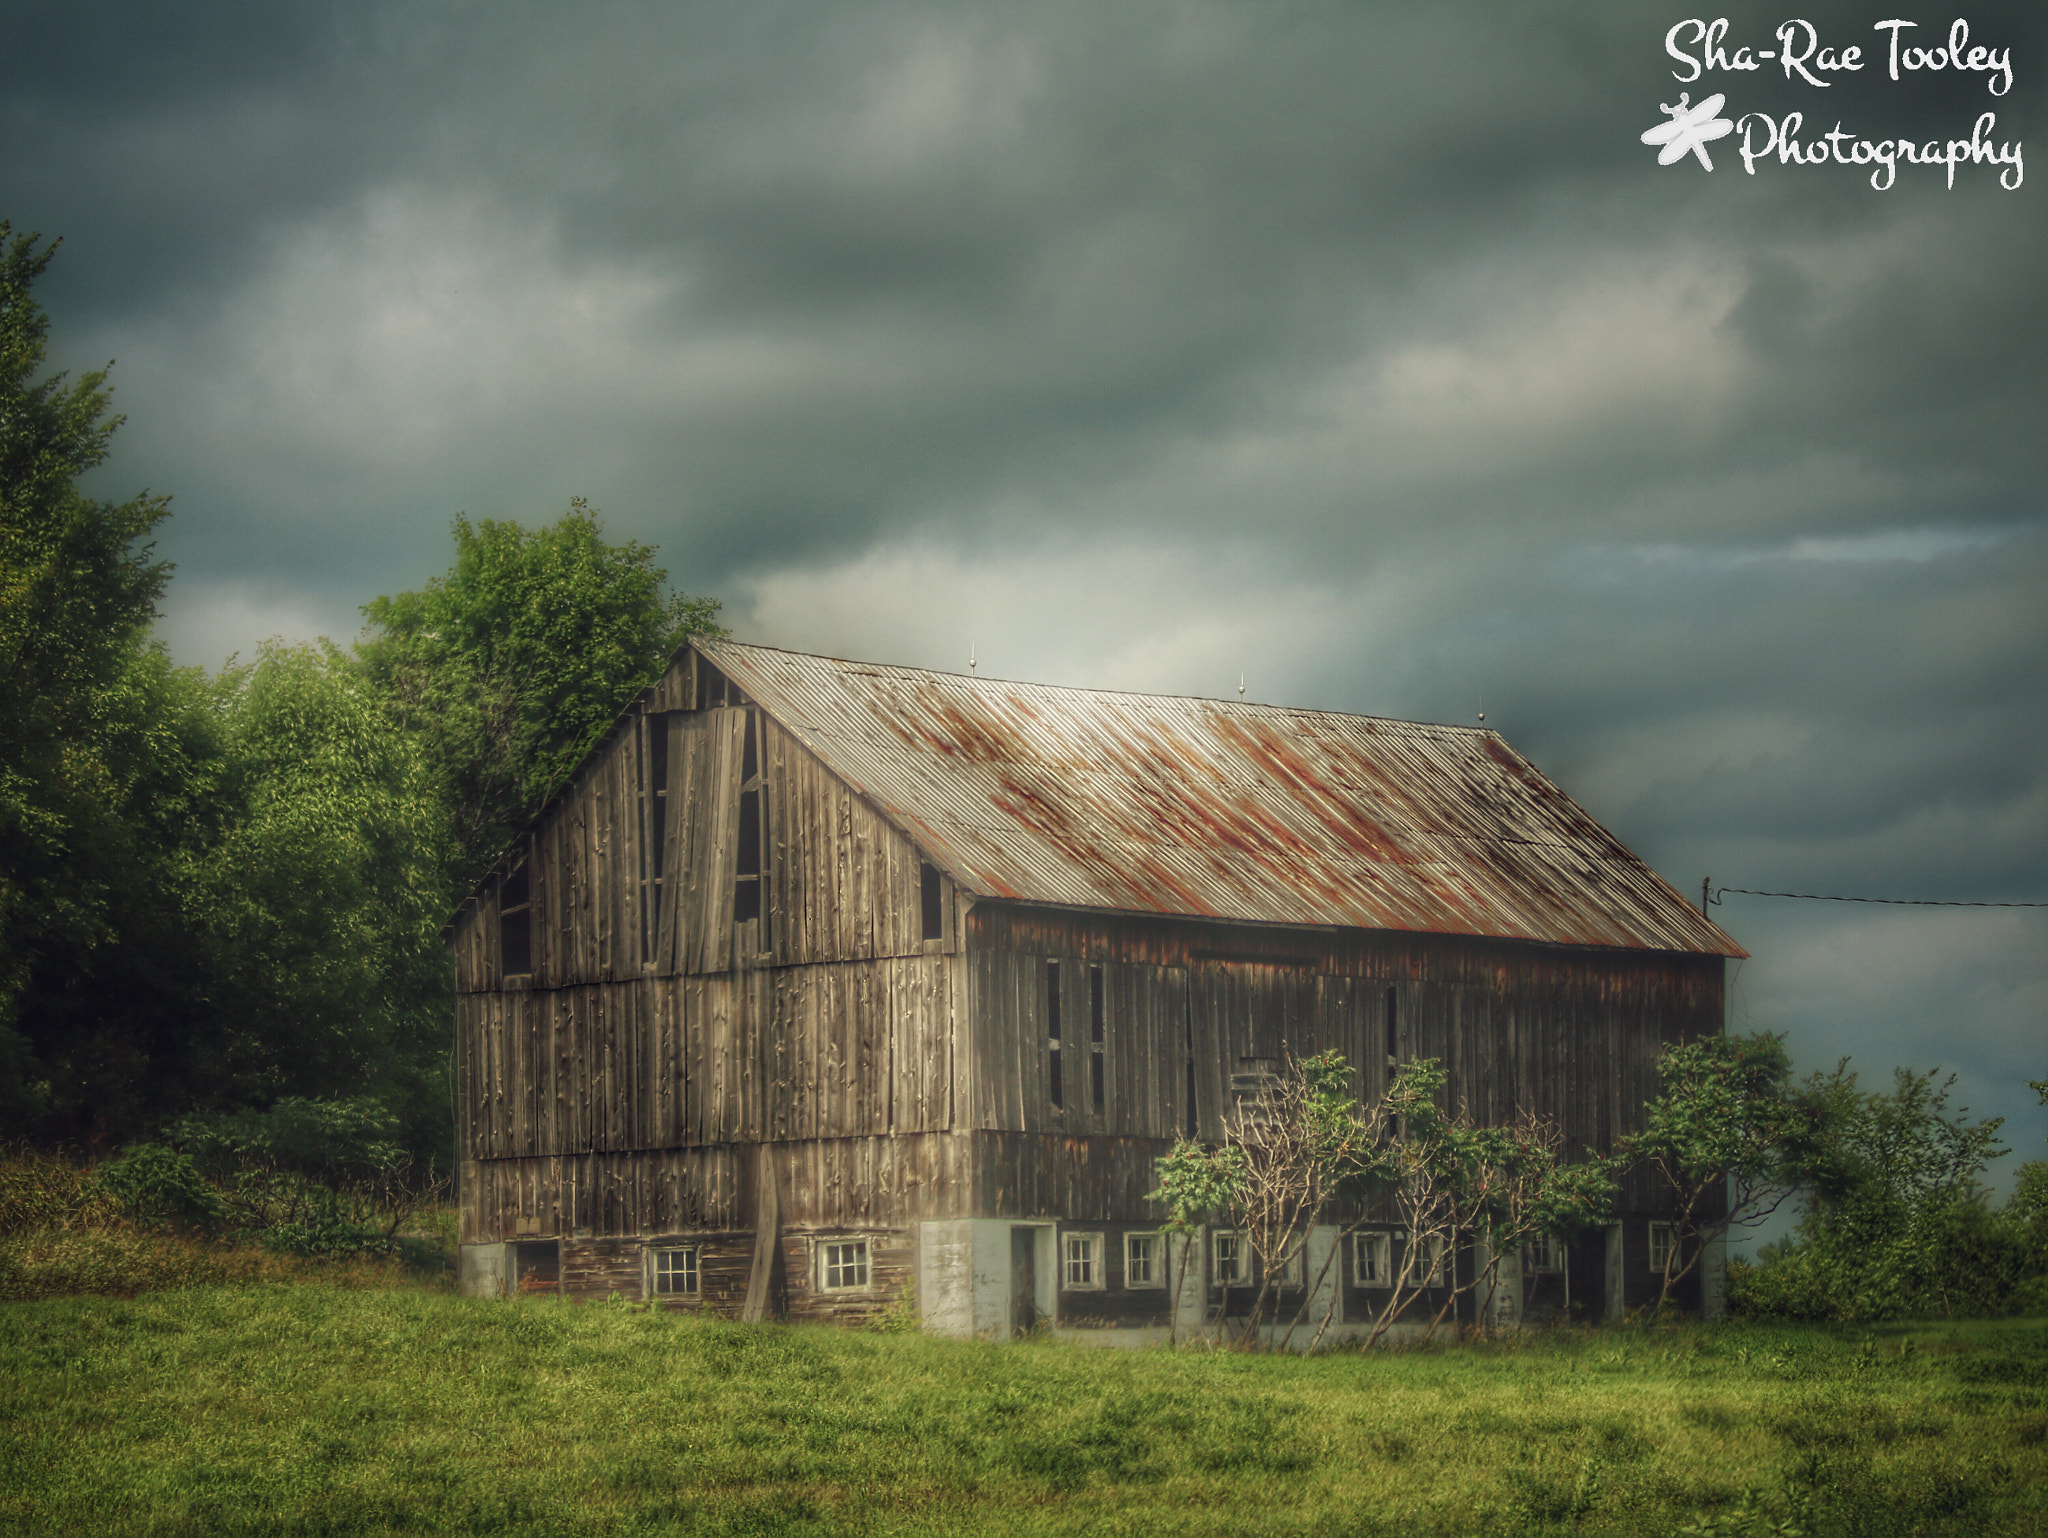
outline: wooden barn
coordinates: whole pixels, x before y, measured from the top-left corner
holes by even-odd
[[[1487,1120],[1527,1107],[1557,1116],[1575,1146],[1604,1150],[1637,1122],[1663,1045],[1723,1029],[1725,960],[1743,951],[1493,732],[1252,704],[1047,687],[825,658],[720,640],[684,647],[450,922],[457,977],[462,1285],[470,1292],[555,1291],[773,1316],[849,1319],[912,1310],[928,1330],[965,1337],[1036,1324],[1135,1342],[1228,1306],[1250,1263],[1237,1235],[1209,1234],[1178,1279],[1149,1193],[1155,1159],[1181,1134],[1216,1140],[1234,1092],[1292,1056],[1339,1049],[1373,1095],[1402,1059],[1440,1058],[1454,1098]],[[1504,1304],[1599,1318],[1654,1297],[1667,1216],[1645,1183],[1604,1236],[1537,1255]],[[1364,1233],[1339,1258],[1340,1318],[1369,1317],[1398,1234]],[[1716,1308],[1718,1267],[1687,1300]]]

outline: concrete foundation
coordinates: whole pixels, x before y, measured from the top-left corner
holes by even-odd
[[[464,1296],[503,1297],[510,1295],[512,1288],[512,1268],[508,1245],[504,1243],[464,1244],[459,1246],[457,1271],[458,1293]]]

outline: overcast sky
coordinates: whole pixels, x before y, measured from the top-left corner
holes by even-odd
[[[1803,115],[1798,144],[1982,141],[2033,150],[2048,73],[2048,10],[1971,5],[1963,45],[2007,54],[2012,74],[1902,67],[1949,43],[1958,13],[1882,4],[1695,12],[1676,6],[456,4],[157,7],[12,4],[0,26],[0,216],[66,240],[43,292],[67,366],[112,359],[125,426],[99,489],[175,495],[160,549],[178,565],[161,630],[179,660],[211,667],[272,635],[353,637],[360,604],[445,569],[456,513],[544,522],[587,495],[615,535],[656,543],[679,586],[719,597],[741,639],[917,665],[1052,682],[1235,697],[1465,723],[1480,711],[1673,882],[1913,899],[2048,901],[2047,161],[1895,166],[1782,163],[1757,117],[1735,132],[1668,166],[1640,135],[1717,91],[1727,117]],[[1755,954],[1733,974],[1732,1025],[1786,1031],[1802,1066],[1943,1067],[2036,1158],[2048,1123],[2020,1080],[2048,1074],[2048,909],[1884,907],[1729,896],[1715,916]],[[1730,67],[1680,82],[1666,29],[1727,14]],[[1757,58],[1790,14],[1813,24],[1790,39],[1813,81]]]

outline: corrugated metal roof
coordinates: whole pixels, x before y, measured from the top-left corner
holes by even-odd
[[[1102,909],[1744,956],[1745,952],[1492,731],[1244,703],[1063,688],[832,659],[714,639],[698,648],[816,755],[891,818],[966,890],[979,895]]]

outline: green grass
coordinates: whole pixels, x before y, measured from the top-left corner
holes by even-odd
[[[2048,1328],[2009,1322],[1849,1331],[1739,1325],[1550,1335],[1527,1342],[1301,1359],[955,1344],[813,1327],[751,1327],[603,1306],[471,1300],[425,1291],[271,1285],[0,1306],[0,1531],[160,1534],[452,1532],[811,1534],[967,1533],[1240,1534],[1673,1533],[1707,1510],[1713,1532],[1750,1532],[1788,1519],[1807,1534],[2041,1534],[2048,1523]]]

